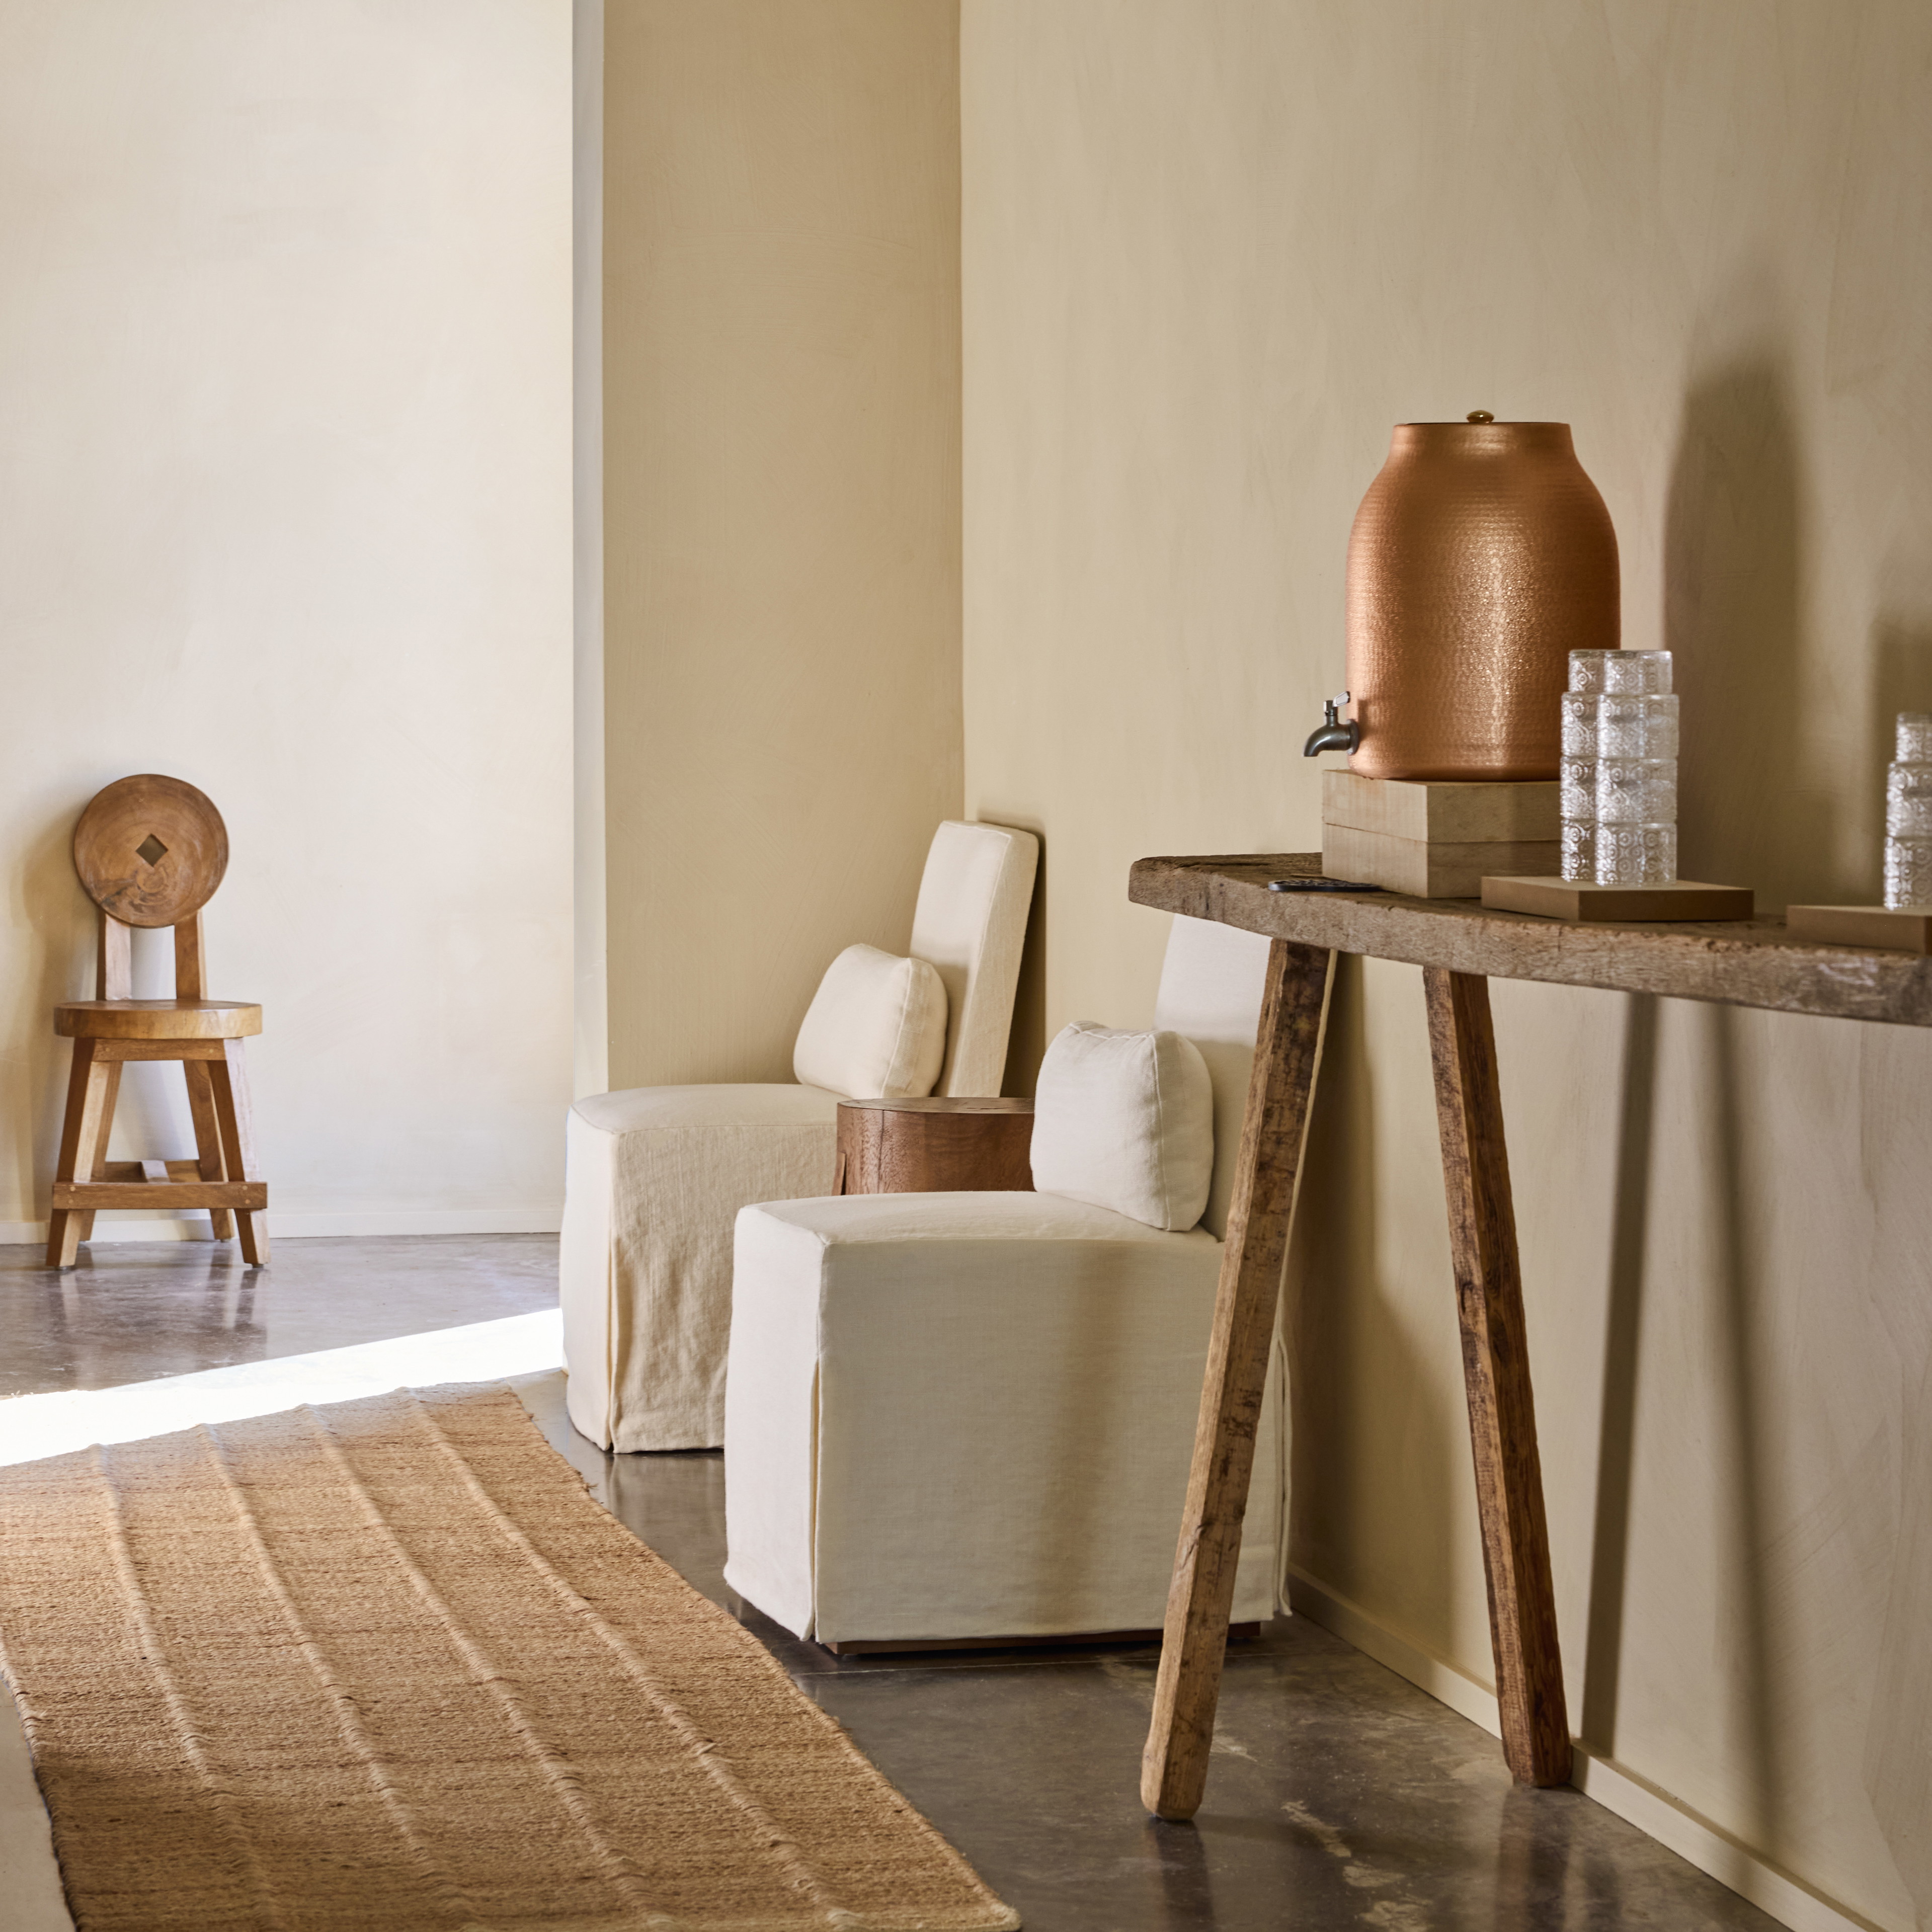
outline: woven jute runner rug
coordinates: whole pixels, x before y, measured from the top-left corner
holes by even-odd
[[[462,1932],[963,1932],[1019,1922],[748,1634],[598,1508],[507,1389],[418,1390],[234,1424],[0,1470],[0,1664],[22,1708],[72,1911],[80,1932],[107,1928]]]

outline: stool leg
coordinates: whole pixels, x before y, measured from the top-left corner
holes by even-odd
[[[88,1037],[74,1040],[69,1092],[56,1179],[68,1183],[94,1178],[98,1149],[106,1136],[102,1120],[109,1105],[111,1064],[98,1057],[98,1042]],[[83,1218],[91,1224],[92,1216],[80,1210],[54,1209],[50,1214],[46,1266],[62,1270],[74,1266]]]
[[[242,1042],[234,1039],[224,1042],[224,1055],[221,1060],[200,1063],[208,1069],[229,1180],[249,1181],[260,1180],[254,1145],[253,1123]],[[266,1219],[248,1210],[235,1210],[244,1262],[256,1266],[267,1264],[269,1246]]]
[[[212,1077],[207,1062],[190,1059],[182,1063],[195,1138],[201,1178],[206,1182],[220,1182],[227,1178]],[[219,1242],[234,1238],[234,1216],[231,1210],[218,1207],[210,1210],[212,1238]]]
[[[106,1081],[92,1160],[84,1178],[97,1178],[104,1172],[123,1068],[122,1061],[111,1060],[106,1063]],[[95,1210],[75,1210],[79,1242],[90,1242],[95,1227]]]

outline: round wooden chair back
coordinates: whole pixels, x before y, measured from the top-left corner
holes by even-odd
[[[124,778],[105,788],[86,806],[75,828],[74,860],[82,886],[104,914],[127,926],[156,928],[178,926],[195,916],[221,884],[229,857],[224,821],[212,801],[196,787],[178,778],[147,773]]]

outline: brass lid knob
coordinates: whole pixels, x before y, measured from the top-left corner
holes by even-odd
[[[1492,422],[1495,419],[1492,413],[1486,410],[1477,410],[1468,412],[1466,420],[1472,424],[1486,424]]]

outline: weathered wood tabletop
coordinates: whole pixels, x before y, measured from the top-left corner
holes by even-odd
[[[1320,854],[1144,858],[1132,866],[1129,892],[1132,902],[1317,947],[1476,974],[1736,1004],[1786,1012],[1918,1026],[1932,1026],[1932,957],[1791,939],[1780,918],[1706,923],[1576,924],[1484,908],[1477,900],[1425,900],[1388,893],[1270,892],[1271,878],[1322,876]]]
[[[1149,1809],[1171,1820],[1192,1816],[1204,1793],[1255,1436],[1335,955],[1347,952],[1418,964],[1424,974],[1504,1754],[1519,1782],[1544,1786],[1568,1780],[1571,1756],[1558,1650],[1510,1190],[1486,980],[1510,978],[1893,1024],[1932,1026],[1932,958],[1790,939],[1781,920],[1585,926],[1484,908],[1477,900],[1424,900],[1385,892],[1271,892],[1270,880],[1322,876],[1319,854],[1144,858],[1131,869],[1132,902],[1265,934],[1273,940],[1187,1496],[1178,1544],[1141,1790]]]

